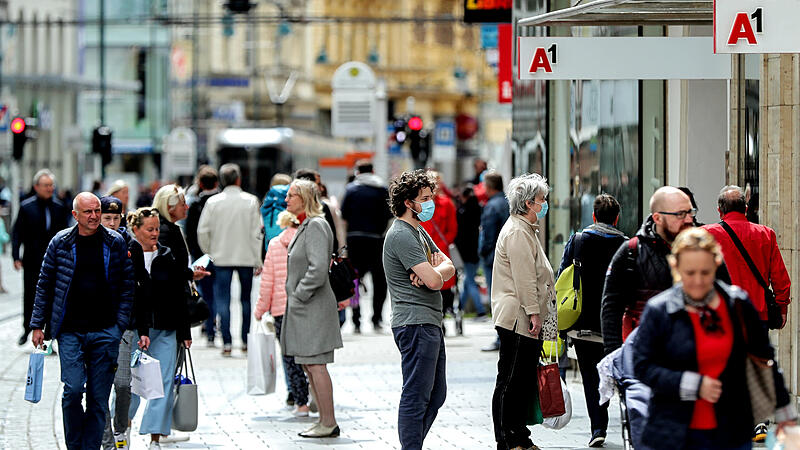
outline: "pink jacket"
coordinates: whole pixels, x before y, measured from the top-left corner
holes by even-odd
[[[286,307],[287,297],[285,285],[287,275],[288,247],[298,228],[288,227],[269,242],[261,276],[259,297],[255,309],[256,317],[262,316],[268,310],[271,316],[276,317],[284,315]]]

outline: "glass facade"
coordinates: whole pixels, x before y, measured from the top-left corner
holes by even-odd
[[[540,173],[547,177],[551,188],[549,198],[550,210],[545,225],[545,238],[548,255],[554,267],[559,264],[566,243],[572,234],[591,224],[594,198],[601,193],[610,193],[620,202],[622,210],[618,227],[628,236],[634,236],[646,214],[650,195],[665,182],[664,117],[664,81],[612,80],[515,81],[513,107],[513,166],[515,175],[530,172]],[[640,29],[636,27],[582,27],[567,29],[550,28],[551,35],[583,37],[661,35],[662,29]],[[545,4],[531,1],[520,4],[516,19],[545,12]],[[518,27],[517,36],[544,35],[545,29],[534,27]]]

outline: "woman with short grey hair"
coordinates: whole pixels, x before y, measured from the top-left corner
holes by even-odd
[[[557,332],[557,322],[554,318],[555,306],[553,270],[539,240],[539,220],[544,218],[548,210],[547,197],[549,190],[546,179],[537,174],[526,174],[510,180],[506,193],[509,203],[510,215],[498,237],[492,274],[491,303],[494,322],[500,339],[497,381],[492,401],[492,413],[496,441],[499,449],[537,448],[530,439],[530,432],[526,425],[529,398],[536,398],[538,388],[536,371],[543,340],[554,340]]]
[[[549,187],[545,178],[538,174],[525,174],[511,180],[506,193],[509,203],[511,214],[523,215],[527,214],[528,210],[527,202],[533,202],[535,198],[539,197],[546,198],[549,192]]]

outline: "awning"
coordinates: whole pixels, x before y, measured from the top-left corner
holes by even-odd
[[[531,17],[520,19],[517,23],[522,26],[635,26],[702,25],[713,25],[713,0],[596,0],[591,2]]]

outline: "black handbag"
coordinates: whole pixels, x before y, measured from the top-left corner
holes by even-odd
[[[767,324],[770,329],[781,329],[784,325],[780,305],[777,304],[774,293],[761,275],[747,251],[729,224],[721,220],[721,225],[729,235],[750,269],[758,283],[760,284],[764,291],[765,303],[768,315]]]
[[[357,272],[348,258],[341,256],[339,252],[335,252],[332,256],[331,263],[329,270],[329,278],[331,287],[335,295],[337,303],[352,298],[355,294],[355,281],[358,277]]]
[[[210,317],[210,310],[208,305],[199,293],[193,280],[187,284],[187,307],[190,326],[193,327],[198,326],[205,322]]]

